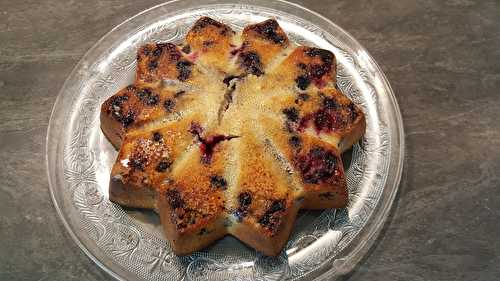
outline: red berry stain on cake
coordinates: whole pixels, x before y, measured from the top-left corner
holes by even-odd
[[[333,177],[338,179],[341,175],[342,171],[340,168],[341,164],[340,160],[333,152],[321,147],[314,147],[306,154],[299,155],[296,159],[295,163],[301,173],[304,182],[310,184],[315,184],[322,183],[327,181]]]
[[[345,104],[338,104],[333,98],[327,97],[323,97],[323,103],[320,109],[301,118],[298,127],[298,131],[302,131],[306,128],[312,125],[315,129],[317,133],[337,131],[344,129],[350,125],[358,116],[358,112],[353,103]]]
[[[196,136],[200,144],[201,155],[202,153],[201,159],[204,164],[210,164],[216,145],[223,141],[230,140],[239,136],[235,136],[229,135],[229,136],[218,134],[206,137],[202,137],[203,129],[198,123],[194,122],[190,126],[189,132]]]
[[[245,44],[243,44],[239,47],[236,46],[231,44],[231,46],[232,50],[230,52],[231,56],[235,56],[240,53],[242,52],[245,47]]]
[[[196,62],[199,56],[199,53],[198,52],[194,52],[190,54],[187,57],[190,61],[195,62]]]

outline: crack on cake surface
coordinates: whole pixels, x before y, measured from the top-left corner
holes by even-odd
[[[197,123],[192,123],[189,132],[195,136],[200,143],[201,159],[202,163],[206,164],[210,164],[213,153],[215,148],[220,142],[224,141],[228,141],[235,138],[237,138],[240,136],[230,135],[225,135],[219,134],[211,135],[204,137],[202,136],[204,129]]]
[[[218,123],[220,124],[222,121],[224,114],[229,108],[233,101],[233,96],[236,89],[236,85],[237,81],[234,80],[240,78],[240,76],[229,76],[231,77],[229,81],[227,81],[227,84],[228,88],[225,92],[224,95],[223,100],[220,105],[218,111]],[[224,82],[226,85],[226,78],[225,77]]]

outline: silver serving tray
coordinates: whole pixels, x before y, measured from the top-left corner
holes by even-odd
[[[404,152],[403,126],[397,103],[389,84],[379,67],[363,47],[341,28],[322,16],[298,5],[282,1],[261,0],[207,1],[201,4],[193,0],[164,3],[142,12],[116,27],[93,46],[81,60],[68,77],[55,103],[47,135],[47,165],[50,188],[55,206],[68,231],[83,251],[102,268],[117,279],[124,280],[332,280],[351,271],[368,250],[382,227],[395,196],[401,175]],[[121,88],[132,82],[136,64],[135,57],[137,48],[146,42],[159,41],[180,42],[194,21],[201,16],[208,16],[229,24],[237,31],[247,24],[258,22],[271,17],[276,18],[292,40],[301,45],[316,46],[334,51],[338,64],[338,87],[363,109],[367,118],[367,128],[364,139],[352,149],[352,159],[347,172],[350,200],[348,208],[315,212],[305,211],[300,213],[286,248],[279,257],[266,257],[245,246],[234,238],[226,237],[211,247],[188,256],[181,257],[174,255],[164,237],[157,215],[150,211],[128,210],[108,201],[108,182],[111,167],[117,153],[100,131],[99,109],[102,102]]]

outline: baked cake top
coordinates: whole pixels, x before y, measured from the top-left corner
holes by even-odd
[[[121,90],[103,103],[101,111],[101,126],[106,136],[120,151],[112,172],[112,182],[119,182],[121,190],[110,188],[110,199],[126,206],[154,208],[159,212],[174,251],[183,255],[208,244],[190,241],[206,235],[211,242],[229,233],[265,254],[276,255],[286,242],[298,208],[316,209],[344,207],[347,203],[347,188],[340,154],[351,147],[364,133],[365,121],[363,111],[336,88],[336,62],[333,52],[313,47],[298,46],[291,42],[276,20],[272,19],[246,26],[241,32],[236,32],[226,25],[205,16],[196,21],[182,44],[153,43],[142,46],[137,53],[137,71],[134,83]]]

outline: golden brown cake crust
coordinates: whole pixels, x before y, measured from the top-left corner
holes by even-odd
[[[182,50],[192,58],[199,58],[198,62],[207,68],[211,68],[219,72],[226,72],[230,71],[230,62],[231,52],[233,48],[233,37],[235,33],[230,27],[207,17],[202,17],[196,21],[193,27],[188,33]]]
[[[299,209],[343,208],[348,202],[347,185],[341,155],[362,137],[367,123],[362,110],[336,88],[336,62],[334,53],[320,48],[294,45],[276,20],[272,19],[247,26],[238,34],[229,26],[204,16],[196,21],[180,46],[169,43],[151,43],[140,47],[137,53],[137,68],[135,81],[106,100],[101,107],[101,127],[104,134],[119,151],[117,159],[111,171],[110,188],[110,200],[123,206],[154,209],[158,212],[167,237],[174,252],[183,255],[202,249],[228,234],[266,255],[278,255],[286,243]]]
[[[276,56],[287,48],[290,44],[286,35],[279,25],[277,21],[273,19],[270,19],[263,22],[246,26],[242,32],[242,45],[238,52],[238,62],[243,71],[247,73],[259,76],[264,74],[265,70]]]

